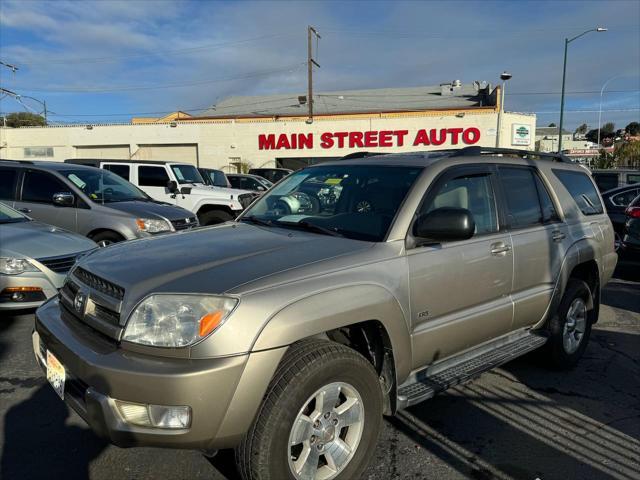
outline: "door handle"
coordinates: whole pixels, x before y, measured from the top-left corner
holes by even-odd
[[[491,249],[490,251],[492,255],[500,255],[505,254],[509,251],[510,251],[512,246],[501,243],[496,243],[491,245]]]
[[[27,208],[19,208],[18,210],[23,213],[31,213],[32,211],[31,209]]]
[[[552,232],[552,240],[556,242],[559,242],[565,239],[566,237],[566,235],[560,231],[558,230],[556,230]]]

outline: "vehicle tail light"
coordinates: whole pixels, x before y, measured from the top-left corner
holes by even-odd
[[[625,213],[628,217],[635,218],[640,218],[640,207],[628,207],[625,212]]]

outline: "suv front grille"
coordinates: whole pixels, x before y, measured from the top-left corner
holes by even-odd
[[[120,301],[124,298],[124,289],[121,287],[79,267],[73,273],[80,281],[90,287],[95,289],[100,292]]]
[[[73,254],[73,255],[54,257],[36,259],[37,261],[56,273],[67,273],[75,263],[76,259],[80,254]]]
[[[172,220],[171,222],[175,231],[179,231],[192,228],[198,226],[198,222],[196,217],[189,217],[191,218]]]
[[[256,194],[246,193],[248,194],[242,194],[238,196],[238,200],[241,205],[245,209],[249,206],[258,195]]]

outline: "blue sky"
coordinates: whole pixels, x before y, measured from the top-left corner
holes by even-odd
[[[504,69],[514,75],[507,88],[506,110],[538,113],[539,126],[558,120],[563,40],[600,24],[610,29],[605,33],[591,33],[570,44],[567,84],[566,125],[572,128],[584,122],[597,127],[600,89],[612,76],[603,96],[603,121],[614,121],[619,128],[640,117],[640,1],[631,1],[395,2],[309,2],[117,1],[62,1],[48,2],[1,0],[0,5],[0,60],[20,66],[16,73],[0,68],[0,82],[4,88],[46,101],[52,120],[62,122],[128,121],[131,116],[178,110],[197,112],[230,95],[305,92],[306,24],[313,24],[321,34],[318,56],[321,67],[315,74],[317,91],[431,85],[460,78],[464,83],[483,79],[495,84]],[[0,99],[0,112],[21,111],[22,107],[13,98]],[[32,109],[42,109],[37,103],[24,99]]]

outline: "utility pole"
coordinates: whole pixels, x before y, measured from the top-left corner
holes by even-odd
[[[308,118],[306,121],[307,125],[313,123],[313,67],[315,64],[319,69],[320,65],[313,59],[312,42],[312,38],[314,34],[317,42],[321,37],[314,27],[309,25],[307,30],[308,44],[308,56],[307,60],[308,68],[308,93],[307,97],[308,109]]]

